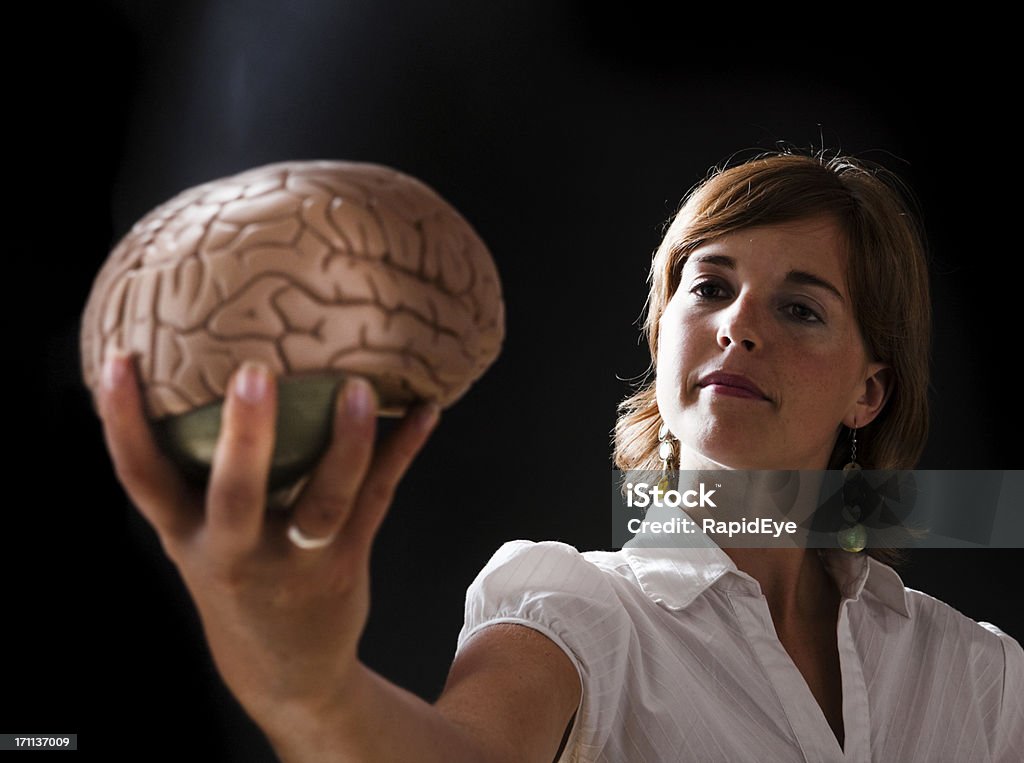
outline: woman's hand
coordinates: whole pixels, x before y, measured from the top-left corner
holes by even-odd
[[[116,355],[108,359],[97,403],[108,447],[119,479],[134,503],[155,529],[166,553],[177,566],[197,606],[211,650],[222,677],[251,717],[266,729],[292,708],[308,713],[336,702],[348,687],[357,667],[357,646],[369,612],[369,561],[371,544],[391,502],[397,485],[439,418],[436,403],[414,410],[375,455],[376,399],[372,388],[364,379],[351,378],[338,398],[332,443],[287,517],[265,511],[266,486],[274,440],[277,386],[271,374],[255,364],[246,364],[232,379],[223,412],[222,425],[206,494],[185,482],[172,462],[158,449],[144,415],[141,395],[131,358]],[[335,538],[321,548],[301,549],[288,540],[287,523],[295,525],[307,538]]]

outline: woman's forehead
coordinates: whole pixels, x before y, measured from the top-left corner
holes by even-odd
[[[846,265],[845,236],[834,218],[829,215],[769,225],[747,227],[720,235],[696,247],[687,258],[683,268],[693,268],[702,264],[714,265],[728,269],[742,269],[770,272],[774,270],[786,271],[794,267],[811,267],[834,279],[844,280]]]

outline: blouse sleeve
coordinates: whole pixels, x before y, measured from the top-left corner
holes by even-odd
[[[982,622],[981,625],[998,636],[1003,647],[1004,665],[1000,708],[993,748],[993,760],[997,763],[1015,763],[1024,760],[1024,651],[1020,643],[997,627],[987,622]]]
[[[494,623],[518,623],[543,633],[567,655],[579,674],[582,693],[571,736],[559,761],[589,760],[597,756],[613,727],[622,697],[632,625],[606,574],[587,560],[573,546],[553,541],[535,542],[519,540],[506,543],[497,551],[469,587],[466,598],[464,625],[458,637],[456,656],[473,634]]]

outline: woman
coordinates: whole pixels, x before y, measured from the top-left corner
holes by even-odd
[[[1024,652],[1014,639],[904,585],[876,551],[819,553],[807,548],[645,548],[582,553],[564,543],[515,541],[498,550],[467,592],[466,620],[444,692],[432,705],[390,683],[359,662],[356,649],[369,608],[368,561],[372,541],[398,482],[438,419],[435,408],[414,412],[374,457],[375,400],[367,383],[353,379],[339,398],[335,439],[294,510],[289,529],[263,511],[263,487],[273,439],[274,381],[263,369],[248,364],[235,376],[207,495],[191,492],[151,442],[129,359],[113,357],[106,369],[99,407],[118,475],[178,567],[198,606],[215,661],[227,684],[285,761],[330,760],[474,761],[863,760],[1020,760],[1024,755]],[[660,440],[670,442],[672,469],[819,469],[840,467],[854,455],[844,432],[856,435],[856,462],[876,469],[913,467],[927,433],[927,274],[920,239],[895,190],[851,159],[767,155],[715,175],[688,197],[654,258],[647,330],[657,379],[624,402],[616,433],[616,464],[627,469],[660,467]]]

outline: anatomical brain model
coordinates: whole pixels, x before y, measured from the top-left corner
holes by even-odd
[[[499,277],[485,245],[466,221],[430,188],[409,176],[379,165],[317,161],[273,164],[187,190],[143,217],[114,249],[96,279],[83,316],[81,343],[84,381],[95,392],[105,354],[117,347],[135,355],[148,413],[165,447],[187,471],[201,475],[208,468],[219,423],[219,411],[231,375],[247,358],[262,361],[279,377],[278,432],[271,488],[281,488],[299,477],[328,442],[332,396],[347,373],[363,375],[377,388],[382,415],[397,416],[419,400],[435,400],[444,408],[458,400],[498,356],[504,334],[504,314]]]

